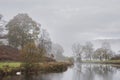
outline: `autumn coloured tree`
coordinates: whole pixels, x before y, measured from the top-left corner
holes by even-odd
[[[21,60],[23,61],[22,65],[25,69],[26,72],[28,72],[32,69],[37,66],[39,66],[39,62],[41,61],[43,56],[40,52],[38,47],[36,46],[34,42],[33,42],[26,44],[21,50]]]
[[[33,42],[26,44],[21,51],[21,56],[23,57],[21,57],[24,62],[29,63],[35,63],[40,61],[40,59],[42,56],[39,51],[39,50],[35,44],[36,43]]]

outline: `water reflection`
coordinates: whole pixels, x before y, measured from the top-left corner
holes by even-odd
[[[60,79],[64,76],[61,76],[64,74],[60,73],[52,73],[50,74],[45,74],[33,75],[29,75],[27,74],[19,76],[16,75],[12,76],[3,76],[5,77],[1,76],[0,75],[0,80],[62,80]]]
[[[76,63],[73,68],[69,68],[66,72],[60,73],[43,74],[33,75],[28,75],[14,76],[16,75],[12,76],[5,76],[7,77],[0,76],[0,80],[120,80],[120,70],[117,66],[117,69],[114,65],[114,67],[110,65],[94,64],[84,64]]]
[[[111,65],[107,65],[93,64],[83,64],[77,63],[75,66],[74,71],[73,80],[75,79],[76,80],[115,80],[113,77],[117,70],[113,67],[109,66]]]

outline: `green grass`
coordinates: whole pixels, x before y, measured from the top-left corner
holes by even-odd
[[[15,67],[20,67],[21,63],[19,62],[0,62],[0,68],[3,68],[4,66]]]

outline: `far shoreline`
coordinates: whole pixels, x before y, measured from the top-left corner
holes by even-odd
[[[89,63],[102,64],[115,64],[120,65],[120,60],[107,60],[103,61],[91,60],[84,60],[80,62],[83,63]]]

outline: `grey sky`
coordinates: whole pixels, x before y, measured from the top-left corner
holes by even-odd
[[[4,15],[4,17],[7,21],[12,18],[19,13],[27,13],[35,20],[41,24],[43,28],[47,29],[50,34],[51,37],[53,42],[60,43],[63,47],[65,50],[65,55],[71,55],[72,53],[70,49],[71,49],[71,47],[72,43],[77,42],[75,41],[80,42],[84,40],[90,40],[98,38],[119,38],[120,36],[120,0],[0,0],[0,13]]]

